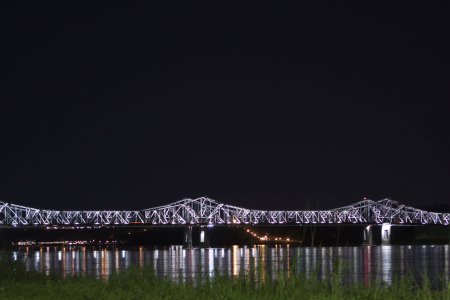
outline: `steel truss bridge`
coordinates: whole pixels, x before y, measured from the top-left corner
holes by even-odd
[[[53,210],[39,209],[12,204],[0,201],[0,225],[16,227],[35,226],[105,226],[128,225],[211,225],[242,224],[252,225],[291,224],[401,224],[422,225],[427,224],[450,225],[450,213],[444,213],[430,212],[407,206],[388,198],[377,201],[364,200],[351,205],[329,210],[310,210],[296,211],[248,209],[221,203],[206,197],[201,197],[194,199],[185,199],[163,206],[139,210],[101,210],[83,211]]]

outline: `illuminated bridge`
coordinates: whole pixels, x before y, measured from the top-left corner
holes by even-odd
[[[367,225],[364,235],[366,241],[371,243],[371,225],[382,225],[389,230],[383,237],[383,241],[388,242],[390,234],[390,225],[424,225],[428,224],[445,225],[450,225],[450,213],[430,212],[407,206],[388,198],[377,201],[369,200],[364,200],[348,206],[327,210],[305,210],[297,211],[248,209],[221,203],[206,197],[201,197],[196,199],[185,199],[163,206],[139,210],[53,210],[32,208],[8,203],[0,201],[0,227],[59,226],[93,226],[140,225],[155,226],[162,225],[166,226],[173,225],[184,226],[189,229],[193,226],[224,225],[230,224],[261,225],[271,225],[282,224],[286,225],[305,224],[358,224]],[[187,239],[191,238],[187,232]],[[382,229],[383,234],[387,229]]]

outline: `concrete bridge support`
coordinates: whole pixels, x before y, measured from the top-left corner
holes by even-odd
[[[200,234],[199,242],[199,246],[202,248],[209,248],[210,246],[210,241],[209,237],[210,237],[209,229],[207,226],[203,225],[201,227],[200,225],[199,236]]]
[[[381,227],[381,240],[382,244],[387,245],[391,243],[391,224],[387,223],[383,223]]]
[[[364,226],[363,235],[363,245],[374,245],[375,240],[374,237],[374,232],[373,234],[374,227],[376,228],[380,228],[381,230],[381,244],[386,245],[392,244],[391,243],[391,227],[392,225],[388,223],[385,223],[381,225],[381,227],[378,225],[369,225],[365,227]]]
[[[209,229],[206,225],[202,225],[198,227],[199,240],[198,238],[198,246],[202,248],[209,248],[210,246],[210,234]],[[194,231],[196,235],[197,233],[197,227],[193,230],[193,225],[189,225],[184,228],[184,234],[183,247],[187,249],[192,249],[193,247],[193,233]],[[195,239],[195,240],[197,244],[197,239]]]
[[[192,249],[193,245],[192,240],[192,226],[190,225],[188,226],[186,226],[184,230],[184,235],[183,248],[190,249]]]
[[[363,231],[363,245],[373,245],[373,240],[372,225],[369,225],[365,227]]]

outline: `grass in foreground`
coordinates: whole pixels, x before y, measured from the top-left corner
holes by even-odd
[[[4,262],[0,263],[0,299],[347,299],[408,299],[450,299],[450,286],[440,291],[433,291],[427,283],[419,287],[408,277],[397,281],[390,286],[378,284],[368,289],[360,285],[341,286],[337,277],[333,277],[330,281],[325,282],[301,277],[294,277],[287,279],[282,277],[277,281],[258,284],[250,280],[243,278],[236,279],[221,277],[207,281],[203,284],[199,285],[176,283],[167,279],[162,279],[155,276],[153,270],[149,268],[132,268],[126,271],[114,275],[107,281],[84,276],[64,278],[60,276],[49,276],[36,272],[26,272],[22,264],[14,262]]]

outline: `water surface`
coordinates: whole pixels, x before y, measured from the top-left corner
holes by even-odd
[[[447,285],[450,277],[449,259],[450,249],[448,245],[406,246],[370,246],[348,247],[293,247],[288,245],[274,246],[257,245],[252,247],[240,247],[197,249],[188,250],[176,245],[166,248],[140,247],[134,249],[117,247],[100,248],[83,246],[75,247],[43,247],[35,249],[25,247],[11,252],[12,259],[24,261],[27,269],[48,273],[52,272],[64,275],[74,275],[87,274],[102,278],[106,278],[115,272],[120,272],[131,266],[151,266],[158,276],[178,281],[197,280],[222,275],[236,277],[241,275],[252,276],[257,280],[275,279],[279,276],[290,276],[298,274],[326,279],[334,272],[339,274],[342,281],[349,283],[362,283],[368,285],[375,281],[391,283],[394,278],[411,274],[419,280],[425,275],[435,283],[441,280]]]

